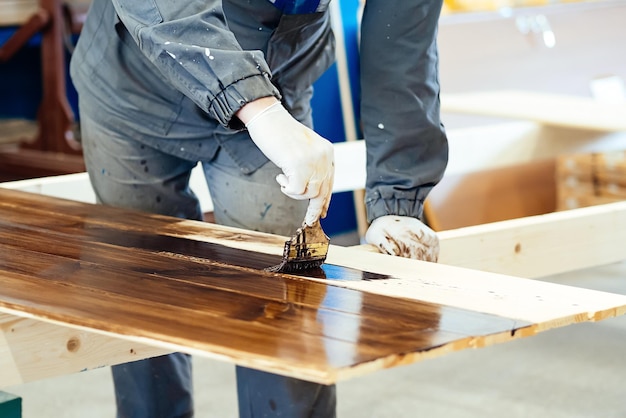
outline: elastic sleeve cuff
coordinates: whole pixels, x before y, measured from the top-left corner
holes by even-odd
[[[368,223],[379,217],[389,215],[408,216],[420,219],[422,218],[424,202],[431,188],[421,188],[414,191],[390,190],[380,190],[368,191],[365,197],[365,201],[367,212],[367,219]]]
[[[244,129],[243,123],[234,115],[238,111],[246,104],[260,98],[273,96],[280,100],[281,98],[279,91],[269,80],[269,76],[262,74],[259,74],[241,79],[227,86],[218,94],[213,99],[209,104],[208,111],[219,123],[226,127],[238,130]]]

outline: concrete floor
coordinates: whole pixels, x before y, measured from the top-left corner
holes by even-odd
[[[595,323],[585,323],[549,331],[536,336],[482,349],[461,351],[440,358],[376,373],[339,384],[339,418],[407,418],[411,417],[482,418],[548,417],[553,418],[596,417],[601,418],[626,417],[626,355],[623,350],[626,339],[626,316]],[[6,391],[23,397],[24,418],[113,418],[115,413],[110,370],[106,368],[7,388]],[[233,366],[197,357],[195,364],[196,418],[237,417]],[[548,278],[550,281],[617,293],[626,294],[626,262]]]

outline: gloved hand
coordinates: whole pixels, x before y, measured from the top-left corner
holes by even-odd
[[[325,217],[330,203],[334,174],[334,149],[330,142],[299,122],[290,115],[279,101],[265,108],[244,122],[253,141],[266,156],[284,172],[275,178],[281,187],[282,192],[291,198],[299,200],[310,199],[305,218],[305,223],[312,225],[321,217]]]
[[[439,253],[439,240],[435,232],[416,218],[405,216],[386,215],[375,219],[371,224],[366,233],[365,239],[368,243],[377,246],[381,252],[393,255],[433,262],[437,261]]]

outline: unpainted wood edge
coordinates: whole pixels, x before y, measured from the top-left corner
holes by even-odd
[[[527,278],[539,278],[609,264],[626,260],[626,253],[622,249],[620,243],[626,242],[626,201],[607,204],[474,226],[439,232],[441,250],[439,262],[448,265]]]
[[[584,313],[567,317],[560,318],[536,324],[534,325],[536,333],[544,332],[549,330],[566,326],[574,325],[586,322],[596,322],[620,316],[626,314],[626,306],[620,306],[612,308],[605,309],[592,312]]]

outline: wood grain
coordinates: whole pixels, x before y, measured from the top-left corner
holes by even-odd
[[[51,377],[73,373],[169,353],[170,350],[97,334],[87,330],[55,325],[35,319],[0,313],[0,369],[2,373],[0,379],[0,386],[10,386]]]
[[[506,274],[529,278],[536,278],[565,273],[618,262],[626,260],[626,251],[622,245],[626,240],[626,202],[613,203],[552,213],[439,232],[441,250],[439,262],[461,267]]]
[[[456,350],[502,342],[555,326],[623,314],[626,304],[624,297],[579,289],[568,290],[563,286],[535,286],[535,282],[410,260],[404,260],[333,246],[327,265],[313,277],[308,278],[265,272],[262,268],[278,263],[285,238],[171,218],[0,189],[0,312],[149,345],[166,350],[177,350],[327,384],[387,367],[409,363]],[[457,293],[482,303],[503,300],[496,308],[458,305]],[[445,277],[467,278],[465,285],[454,287]],[[541,315],[534,312],[527,318],[516,313],[540,307]],[[502,306],[510,305],[513,296],[517,306],[503,315]]]

